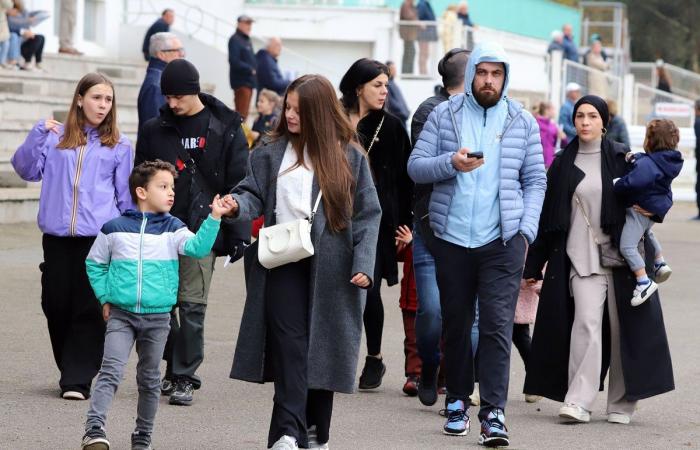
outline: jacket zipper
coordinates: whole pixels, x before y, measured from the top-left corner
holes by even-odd
[[[141,306],[142,290],[142,286],[143,259],[143,242],[145,230],[147,222],[147,217],[144,213],[140,230],[139,251],[137,266],[137,294],[136,313],[140,313]]]
[[[502,150],[502,144],[503,138],[515,122],[522,114],[522,110],[520,110],[516,116],[510,121],[504,129],[501,138],[501,152]],[[502,208],[501,210],[500,199],[499,197],[499,215],[501,223],[501,236],[504,247],[507,247],[507,243],[503,229]],[[500,190],[500,179],[499,181],[499,192]],[[499,163],[500,165],[500,160]]]
[[[77,160],[76,169],[72,192],[72,201],[71,218],[69,226],[69,235],[72,237],[77,235],[77,223],[78,201],[78,190],[85,150],[87,146],[83,145],[79,147]]]

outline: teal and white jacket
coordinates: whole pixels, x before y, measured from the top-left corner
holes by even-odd
[[[87,273],[96,296],[102,305],[109,303],[118,308],[137,314],[169,313],[176,301],[179,279],[178,253],[200,259],[211,251],[220,227],[220,221],[210,215],[203,223],[195,235],[177,218],[166,213],[144,213],[128,209],[123,215],[104,224],[86,259]]]

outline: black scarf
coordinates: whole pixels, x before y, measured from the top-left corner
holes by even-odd
[[[540,221],[540,231],[545,232],[561,232],[568,233],[570,225],[573,193],[585,174],[575,166],[575,162],[579,147],[579,140],[576,136],[557,158],[548,173],[547,189]],[[610,236],[613,244],[617,247],[625,218],[625,210],[622,204],[618,204],[617,198],[613,190],[613,179],[622,175],[619,157],[619,153],[611,141],[603,137],[601,144],[601,178],[602,194],[601,225],[603,232]]]

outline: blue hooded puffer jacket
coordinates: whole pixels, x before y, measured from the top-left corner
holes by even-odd
[[[452,96],[449,100],[437,106],[430,115],[408,161],[408,174],[417,183],[434,185],[429,208],[431,226],[437,237],[441,237],[446,229],[451,204],[456,188],[458,172],[452,164],[452,157],[461,147],[461,131],[458,126],[463,123],[463,114],[473,115],[467,120],[484,121],[484,111],[475,115],[476,108],[468,106],[467,101],[475,102],[471,88],[478,64],[484,62],[504,62],[506,69],[506,80],[503,91],[508,110],[501,139],[499,198],[501,237],[504,242],[510,239],[520,231],[531,244],[535,240],[538,230],[539,218],[546,188],[546,179],[539,128],[534,118],[518,103],[506,97],[508,79],[510,75],[506,55],[500,44],[482,43],[475,48],[470,57],[465,76],[465,93]]]

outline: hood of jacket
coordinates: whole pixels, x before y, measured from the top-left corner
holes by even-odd
[[[660,171],[667,177],[673,179],[679,175],[683,165],[683,160],[682,155],[679,151],[670,149],[668,150],[663,150],[654,152],[648,155],[656,164]]]
[[[477,65],[484,62],[503,63],[505,67],[505,78],[501,96],[504,100],[507,96],[508,91],[510,66],[508,57],[505,51],[501,45],[494,42],[487,41],[479,44],[475,47],[470,56],[465,71],[465,93],[468,99],[476,104],[476,100],[472,91],[472,85],[475,77]]]

